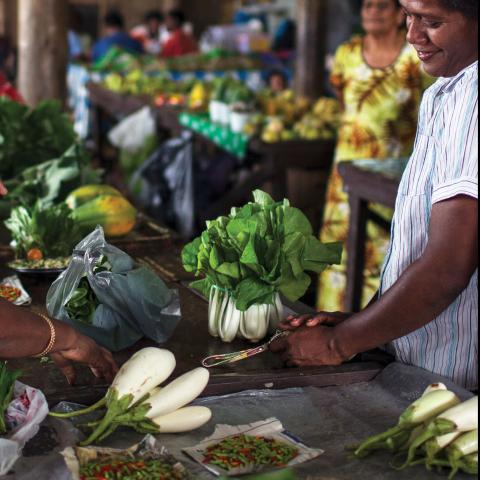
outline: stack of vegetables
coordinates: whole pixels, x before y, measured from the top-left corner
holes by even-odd
[[[208,422],[213,414],[208,408],[197,406],[186,406],[198,397],[209,383],[209,371],[203,368],[197,368],[179,377],[164,387],[159,387],[174,371],[176,364],[174,355],[167,350],[151,347],[141,350],[132,356],[121,368],[104,398],[89,408],[71,413],[51,413],[50,415],[63,418],[68,418],[92,412],[105,406],[106,412],[100,421],[88,424],[94,431],[81,445],[86,445],[105,439],[121,426],[130,427],[141,433],[178,433],[190,431],[199,428]]]
[[[459,470],[472,475],[478,475],[478,396],[473,397],[462,403],[459,398],[442,384],[432,384],[425,391],[421,398],[412,403],[402,414],[399,419],[397,425],[380,434],[368,438],[355,448],[354,457],[363,458],[376,451],[386,450],[394,455],[392,466],[400,470],[413,465],[425,465],[427,469],[450,470],[449,478],[453,478]]]
[[[205,297],[210,298],[209,327],[210,334],[230,343],[237,336],[253,341],[261,340],[267,334],[269,327],[275,328],[282,311],[279,293],[291,301],[296,301],[305,294],[311,282],[308,272],[320,273],[330,265],[340,263],[342,247],[340,243],[323,244],[314,236],[310,222],[300,210],[292,207],[288,201],[276,202],[266,193],[258,190],[253,193],[254,201],[241,208],[233,208],[229,216],[207,222],[207,228],[203,234],[183,249],[182,258],[185,270],[203,278],[193,283],[192,287],[200,291]]]
[[[12,400],[15,381],[21,375],[21,371],[9,371],[5,362],[0,362],[0,436],[7,433],[7,427],[5,421],[5,417],[6,411]]]

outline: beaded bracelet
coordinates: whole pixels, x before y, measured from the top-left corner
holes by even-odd
[[[39,354],[37,356],[36,354],[34,358],[38,358],[43,357],[49,354],[52,350],[55,344],[56,340],[56,330],[51,320],[46,316],[42,314],[37,314],[37,315],[44,319],[47,323],[49,325],[50,331],[50,340],[46,348]]]

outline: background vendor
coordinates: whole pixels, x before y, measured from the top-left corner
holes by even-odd
[[[400,361],[449,378],[464,387],[475,391],[478,387],[478,5],[477,0],[400,0],[407,15],[408,41],[414,46],[427,73],[440,79],[425,93],[421,106],[415,147],[400,185],[396,205],[390,246],[383,269],[379,295],[364,311],[355,314],[325,313],[292,319],[286,322],[285,328],[294,330],[288,337],[273,343],[272,350],[282,353],[290,365],[337,365],[358,353],[384,345]]]

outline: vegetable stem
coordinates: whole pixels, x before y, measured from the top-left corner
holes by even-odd
[[[64,412],[66,413],[58,412],[50,412],[49,415],[53,417],[60,418],[70,418],[90,413],[105,406],[106,404],[106,397],[103,398],[91,406],[83,409],[72,412]]]

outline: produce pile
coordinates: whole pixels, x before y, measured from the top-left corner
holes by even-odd
[[[277,440],[267,438],[260,436],[254,436],[243,434],[227,438],[216,444],[212,445],[207,449],[203,463],[215,465],[227,471],[241,467],[256,467],[261,466],[280,467],[284,467],[292,460],[298,456],[299,452],[297,448],[286,444]]]
[[[12,400],[15,381],[18,379],[22,372],[18,371],[9,371],[5,362],[0,362],[0,435],[3,435],[7,433],[7,428],[5,420],[5,416],[7,409],[10,404]]]
[[[157,459],[143,459],[119,458],[106,461],[93,461],[86,463],[80,467],[80,480],[139,480],[144,479],[167,480],[181,480],[185,477],[174,466]]]
[[[21,296],[21,290],[15,287],[7,285],[1,284],[0,285],[0,298],[1,298],[8,301],[13,303],[14,302]]]
[[[210,333],[214,336],[219,336],[226,342],[232,341],[243,328],[245,338],[256,341],[264,337],[268,329],[270,314],[257,306],[278,304],[278,293],[295,302],[305,294],[311,282],[309,272],[320,273],[330,265],[341,263],[342,243],[323,244],[314,236],[310,222],[300,210],[291,206],[287,199],[277,203],[266,193],[258,190],[253,193],[254,201],[241,208],[233,208],[229,216],[207,222],[207,229],[197,238],[182,250],[182,259],[185,270],[203,278],[190,284],[210,300]],[[242,316],[242,312],[248,312],[247,316]]]
[[[450,480],[460,471],[474,475],[478,475],[478,397],[476,396],[462,403],[459,398],[442,384],[432,384],[425,391],[421,398],[412,403],[402,414],[395,426],[382,433],[368,438],[355,448],[353,453],[356,458],[363,458],[377,451],[389,451],[393,456],[391,466],[399,470],[415,465],[424,465],[429,470],[435,469],[441,472],[448,471]]]
[[[174,355],[167,350],[150,347],[141,350],[132,356],[121,368],[104,398],[89,408],[71,413],[50,413],[54,417],[69,418],[89,413],[103,407],[107,410],[100,421],[87,424],[93,431],[81,445],[87,445],[105,439],[121,426],[130,427],[141,433],[182,433],[200,428],[211,419],[211,412],[207,407],[186,406],[198,397],[207,386],[209,379],[209,371],[203,368],[197,368],[179,377],[164,387],[159,386],[172,374],[176,364]]]

